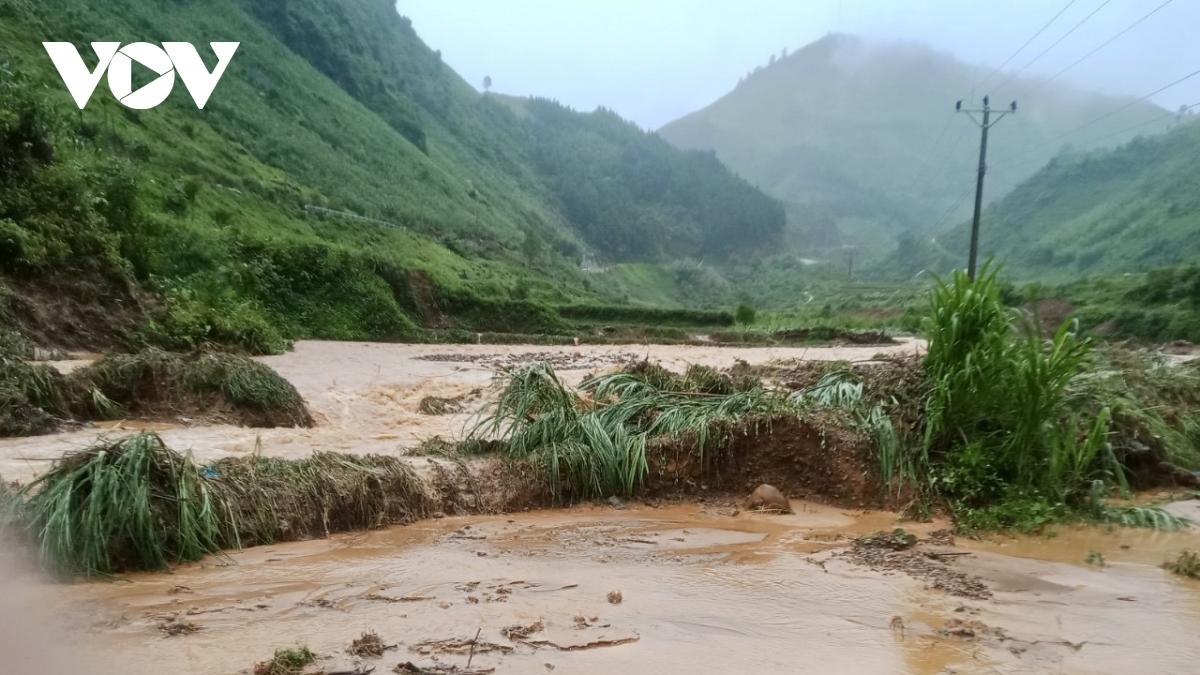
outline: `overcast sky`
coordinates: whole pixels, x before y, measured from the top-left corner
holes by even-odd
[[[1069,2],[1058,0],[726,0],[398,0],[398,7],[430,47],[441,50],[445,61],[479,89],[485,75],[494,78],[493,92],[545,96],[586,112],[602,104],[650,129],[703,107],[729,92],[740,77],[784,48],[794,51],[832,31],[883,39],[924,42],[981,67],[981,79],[1007,59]],[[1144,95],[1200,69],[1200,0],[1175,0],[1059,79],[1073,85],[1124,94]],[[1077,0],[1005,68],[1010,71],[1022,68],[1092,13],[1096,13],[1025,71],[1044,76],[1056,74],[1156,8],[1166,0]],[[1199,74],[1151,99],[1171,109],[1200,102]]]

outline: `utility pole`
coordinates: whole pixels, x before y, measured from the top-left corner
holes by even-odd
[[[956,103],[956,111],[966,113],[981,129],[981,143],[973,221],[970,246],[968,270],[969,280],[974,281],[976,277],[978,248],[984,180],[986,172],[986,159],[988,135],[989,129],[996,124],[1005,116],[1011,113],[1015,113],[1017,109],[1016,100],[1011,103],[1009,109],[1000,111],[993,122],[992,117],[992,111],[989,104],[989,96],[984,96],[983,101],[983,107],[979,109],[963,109],[961,100]],[[982,121],[975,118],[974,113],[982,113]]]

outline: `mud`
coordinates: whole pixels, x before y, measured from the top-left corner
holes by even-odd
[[[58,614],[57,636],[93,662],[119,663],[128,675],[244,673],[280,648],[308,645],[319,657],[310,672],[389,672],[404,663],[426,672],[490,672],[642,673],[751,672],[888,673],[1192,673],[1200,652],[1200,583],[1175,578],[1155,565],[1123,560],[1120,552],[1158,562],[1171,550],[1200,547],[1200,535],[1060,530],[1058,540],[1079,548],[1101,546],[1111,565],[1100,570],[1077,560],[1057,561],[1000,554],[993,547],[1037,553],[1037,538],[948,543],[942,522],[902,525],[940,551],[960,553],[950,565],[988,587],[992,599],[959,598],[920,578],[856,563],[843,555],[855,537],[898,526],[891,513],[850,511],[793,500],[794,515],[737,514],[725,507],[681,506],[656,509],[632,503],[627,510],[593,507],[510,516],[446,518],[388,530],[252,549],[177,569],[174,573],[125,576],[112,582],[65,586],[24,578],[24,600]],[[1137,552],[1120,546],[1135,540],[1147,545]],[[190,626],[170,637],[167,626]]]

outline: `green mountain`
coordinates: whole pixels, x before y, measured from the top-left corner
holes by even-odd
[[[821,250],[850,244],[877,254],[890,252],[901,232],[922,233],[962,220],[971,209],[979,144],[979,129],[953,108],[958,98],[970,107],[974,82],[990,71],[915,44],[875,44],[847,35],[831,35],[752,72],[735,89],[710,106],[666,125],[659,133],[681,148],[713,149],[721,159],[764,190],[792,204],[789,238],[799,251],[821,258]],[[1120,130],[1157,119],[1166,112],[1148,103],[1137,103],[1075,134],[1068,133],[1105,113],[1131,103],[1132,99],[1085,93],[1053,84],[1039,89],[1035,80],[999,74],[978,91],[978,99],[989,93],[994,108],[1006,108],[1011,100],[1019,99],[1019,113],[1001,121],[992,131],[988,163],[997,168],[989,174],[986,195],[1001,197],[1057,154],[1066,142],[1085,143],[1113,134],[1106,142],[1116,145],[1138,132]],[[1142,132],[1166,127],[1166,120],[1140,128]]]
[[[1200,120],[1189,114],[1167,133],[1137,138],[1117,149],[1069,153],[1056,158],[985,211],[981,222],[980,255],[997,257],[1014,277],[1062,280],[1089,274],[1131,273],[1200,260]],[[943,250],[962,257],[969,246],[969,223],[936,238]]]
[[[630,290],[597,283],[579,268],[582,261],[661,261],[683,256],[750,252],[777,246],[785,223],[781,205],[726,169],[709,152],[679,150],[605,111],[581,115],[546,101],[514,102],[476,92],[430,50],[389,0],[108,0],[0,0],[0,311],[43,341],[71,346],[104,346],[119,341],[189,345],[208,340],[237,343],[255,350],[277,350],[285,337],[413,339],[421,329],[538,331],[558,326],[551,304],[609,302]],[[44,49],[42,41],[71,41],[93,68],[91,41],[194,42],[211,69],[210,40],[242,44],[203,111],[180,85],[161,107],[138,111],[120,105],[101,82],[85,111],[77,110]],[[734,231],[737,245],[723,247]]]

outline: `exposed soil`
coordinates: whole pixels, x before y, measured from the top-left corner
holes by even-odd
[[[682,497],[706,494],[747,495],[763,483],[771,484],[789,498],[809,498],[849,507],[883,507],[887,499],[875,474],[869,440],[815,414],[805,420],[786,415],[744,420],[722,431],[732,439],[727,450],[718,452],[711,446],[718,444],[711,438],[708,453],[697,452],[697,439],[688,433],[676,438],[653,439],[646,448],[649,471],[646,488],[650,496]]]
[[[92,351],[109,351],[124,344],[128,329],[138,324],[145,315],[152,299],[124,281],[106,279],[95,275],[81,274],[69,278],[43,279],[36,284],[21,283],[8,279],[4,280],[12,292],[7,309],[13,320],[34,343],[43,348]],[[0,307],[0,318],[4,314]]]

